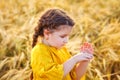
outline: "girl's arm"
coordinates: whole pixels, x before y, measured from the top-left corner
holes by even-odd
[[[71,71],[77,62],[75,59],[75,56],[73,56],[73,57],[66,61],[63,65],[64,73],[64,77]]]
[[[81,80],[80,79],[84,74],[86,71],[88,65],[90,61],[90,60],[86,61],[83,61],[79,62],[77,66],[76,65],[76,69],[75,72],[76,70],[77,80]],[[81,47],[80,51],[84,53],[84,54],[88,53],[92,55],[93,57],[93,49],[92,45],[88,43],[84,43]],[[92,60],[92,57],[91,58]]]
[[[75,70],[77,78],[76,79],[76,80],[80,80],[80,79],[85,73],[87,69],[87,67],[89,63],[89,61],[80,61],[82,62],[78,63],[78,65],[77,65]]]
[[[82,54],[84,53],[81,54],[80,53],[76,54],[76,55],[72,57],[63,64],[64,72],[64,76],[66,76],[73,68],[76,64],[77,63],[83,61],[87,61],[91,59],[92,57],[92,55],[88,53],[86,53]],[[85,67],[86,66],[84,63],[85,66],[81,66],[81,67],[83,67],[78,69],[80,70]],[[79,74],[84,74],[84,71],[80,71]],[[80,64],[82,65],[82,63]],[[86,71],[86,68],[85,69]]]
[[[76,64],[77,63],[79,62],[78,67],[77,65],[76,70],[77,80],[78,80],[83,76],[86,71],[86,69],[91,58],[92,60],[93,56],[93,47],[90,45],[92,44],[86,43],[85,42],[83,46],[81,46],[81,50],[82,54],[79,53],[71,58],[63,64],[64,70],[64,76],[66,76],[73,68]]]

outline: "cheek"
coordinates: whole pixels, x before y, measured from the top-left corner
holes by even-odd
[[[59,43],[58,44],[62,42],[63,41],[60,37],[56,37],[55,40],[55,42]]]
[[[53,41],[54,41],[55,44],[60,45],[62,44],[63,40],[61,37],[57,36],[56,36]]]

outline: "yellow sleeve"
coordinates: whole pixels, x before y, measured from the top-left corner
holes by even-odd
[[[41,46],[41,48],[36,46],[32,51],[31,56],[31,65],[33,72],[33,77],[37,79],[34,80],[62,80],[64,72],[63,69],[63,65],[62,64],[58,64],[53,62],[51,56],[50,57],[50,52],[47,52],[49,51],[45,49],[47,48],[42,48]]]

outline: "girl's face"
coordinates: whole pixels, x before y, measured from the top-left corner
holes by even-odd
[[[56,30],[54,30],[54,32],[47,34],[46,33],[46,37],[49,39],[47,39],[47,43],[51,46],[58,48],[60,48],[64,46],[68,41],[69,35],[72,29],[72,27],[67,25],[63,25],[59,26],[60,27]]]

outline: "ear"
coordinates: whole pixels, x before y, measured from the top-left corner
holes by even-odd
[[[48,40],[49,34],[50,33],[48,29],[44,29],[43,31],[44,37],[47,41]]]

